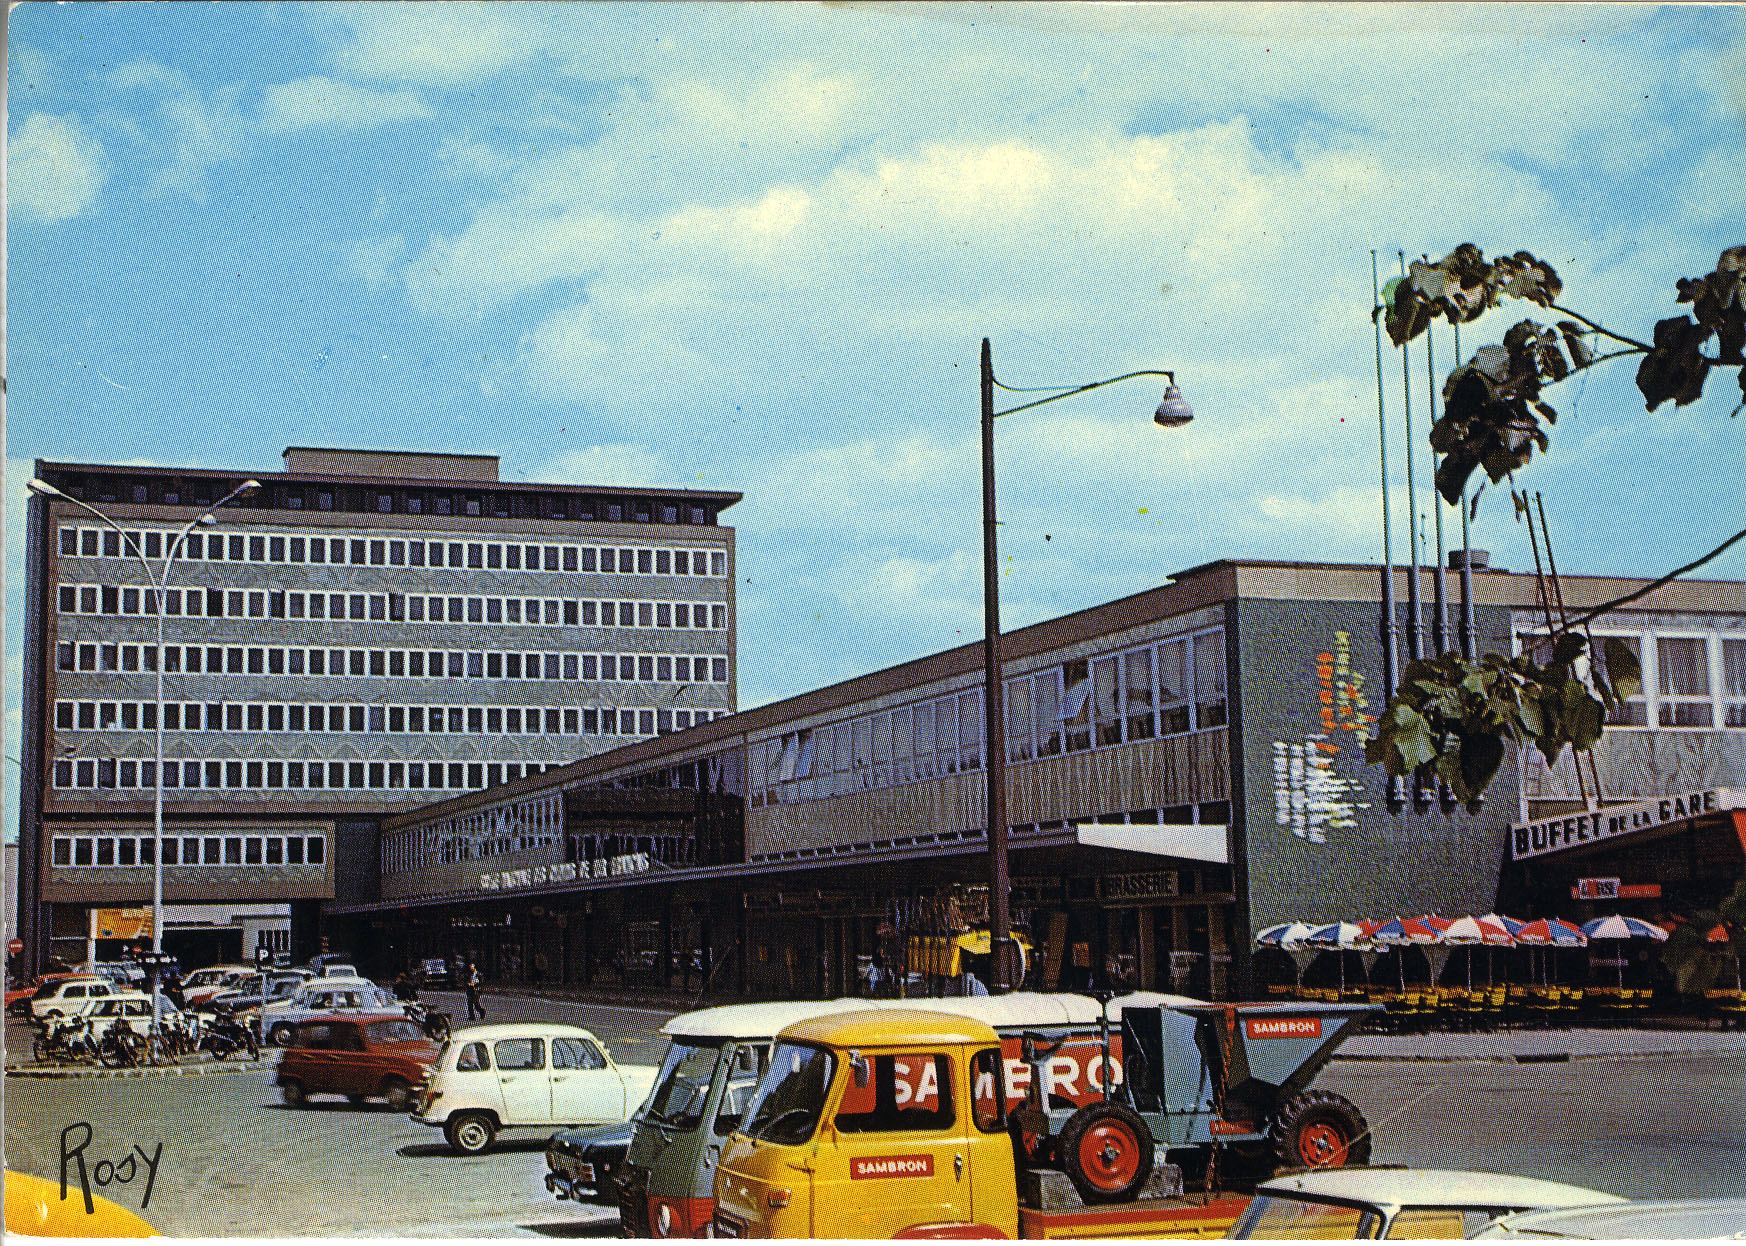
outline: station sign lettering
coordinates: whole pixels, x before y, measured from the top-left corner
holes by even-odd
[[[649,853],[631,853],[592,861],[570,862],[483,873],[479,875],[478,889],[486,891],[508,891],[588,879],[615,877],[646,872],[652,868],[652,860]]]
[[[1676,794],[1656,799],[1523,824],[1510,828],[1511,859],[1519,861],[1629,834],[1658,829],[1678,822],[1741,807],[1740,794],[1725,789]]]

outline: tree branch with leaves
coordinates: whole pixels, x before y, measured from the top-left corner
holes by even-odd
[[[1746,407],[1746,246],[1724,249],[1713,273],[1676,282],[1677,302],[1691,305],[1691,313],[1659,320],[1649,342],[1622,334],[1559,304],[1563,286],[1552,266],[1523,251],[1488,262],[1479,248],[1468,242],[1439,261],[1414,260],[1406,276],[1391,282],[1376,310],[1397,347],[1425,333],[1439,316],[1455,324],[1471,322],[1506,299],[1522,299],[1564,316],[1553,328],[1525,319],[1508,330],[1501,343],[1483,346],[1450,374],[1443,388],[1444,410],[1430,430],[1430,446],[1441,457],[1434,480],[1439,493],[1451,506],[1461,503],[1472,475],[1481,469],[1492,484],[1510,478],[1539,452],[1546,454],[1557,415],[1543,391],[1574,373],[1620,357],[1641,355],[1636,381],[1649,412],[1669,401],[1680,407],[1698,400],[1713,369],[1736,367]],[[1467,659],[1453,653],[1410,663],[1365,746],[1366,761],[1401,777],[1423,770],[1448,782],[1458,798],[1474,806],[1498,770],[1509,743],[1535,745],[1552,765],[1565,747],[1590,749],[1601,737],[1606,714],[1642,689],[1638,657],[1620,641],[1608,640],[1597,655],[1581,627],[1628,597],[1551,626],[1551,657],[1543,665],[1530,654]],[[1743,530],[1707,555],[1660,579],[1658,585],[1705,564],[1746,535]]]

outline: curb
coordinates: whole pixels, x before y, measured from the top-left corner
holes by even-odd
[[[142,1078],[188,1076],[202,1076],[257,1071],[270,1066],[267,1061],[244,1061],[191,1065],[150,1066],[126,1069],[80,1066],[7,1066],[4,1071],[7,1078],[19,1077],[54,1080],[63,1079]]]
[[[1436,1064],[1445,1063],[1490,1063],[1526,1065],[1564,1063],[1600,1060],[1645,1060],[1669,1058],[1699,1058],[1737,1054],[1729,1051],[1685,1048],[1680,1049],[1564,1052],[1521,1052],[1515,1053],[1483,1052],[1456,1054],[1424,1054],[1338,1053],[1331,1057],[1331,1062]]]

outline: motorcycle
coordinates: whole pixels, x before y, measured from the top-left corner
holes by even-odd
[[[453,1027],[448,1013],[427,1008],[417,1001],[407,1001],[402,1003],[403,1010],[408,1017],[420,1026],[426,1035],[435,1042],[447,1041]]]
[[[39,1063],[54,1061],[86,1062],[97,1059],[98,1043],[87,1019],[76,1017],[52,1020],[42,1027],[41,1031],[33,1040],[33,1057]]]
[[[209,1052],[215,1060],[223,1060],[235,1055],[245,1055],[250,1060],[259,1060],[259,1043],[252,1030],[244,1024],[228,1019],[217,1019],[203,1027],[196,1049]]]
[[[98,1043],[97,1054],[99,1059],[107,1068],[136,1068],[143,1060],[146,1054],[146,1039],[133,1031],[123,1019],[117,1018],[103,1034]]]

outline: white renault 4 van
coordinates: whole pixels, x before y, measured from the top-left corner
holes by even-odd
[[[470,1155],[486,1150],[502,1130],[622,1122],[646,1099],[658,1070],[652,1065],[616,1065],[604,1044],[590,1032],[577,1026],[538,1022],[480,1025],[455,1031],[444,1045],[416,1094],[412,1120],[443,1129],[451,1147]]]

